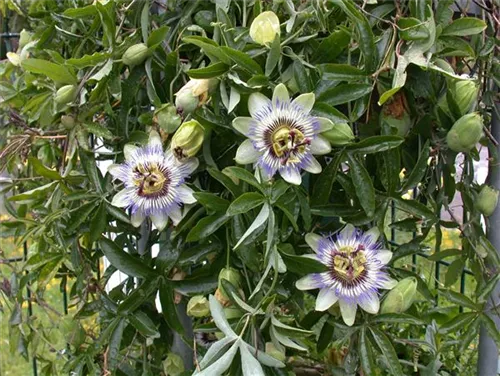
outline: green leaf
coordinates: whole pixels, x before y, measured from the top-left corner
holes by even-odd
[[[500,279],[500,274],[496,274],[493,278],[490,279],[481,291],[477,299],[478,299],[479,302],[483,302],[487,301],[487,300],[497,284]]]
[[[94,16],[98,14],[98,13],[97,9],[95,5],[88,5],[88,6],[77,8],[72,8],[66,9],[63,13],[63,15],[72,18],[81,18],[85,17]]]
[[[210,39],[204,37],[196,36],[189,36],[182,39],[184,43],[193,44],[201,48],[204,52],[210,59],[213,62],[217,62],[219,61],[225,64],[229,65],[231,64],[231,60],[219,47],[216,42]]]
[[[20,201],[33,200],[45,197],[48,191],[53,190],[51,189],[59,183],[54,181],[50,183],[16,195],[12,196],[7,199],[10,201]]]
[[[22,68],[32,73],[45,75],[49,78],[58,83],[65,84],[71,84],[75,85],[77,82],[76,75],[63,65],[57,64],[46,60],[31,58],[27,59],[23,59],[21,63]]]
[[[301,61],[297,60],[293,62],[293,72],[296,84],[298,85],[299,89],[299,91],[303,93],[310,92],[312,91],[312,87],[311,80],[304,65]]]
[[[281,36],[277,35],[276,36],[273,42],[272,42],[270,50],[266,60],[265,71],[265,75],[269,77],[278,63],[281,55],[280,37]]]
[[[214,78],[219,76],[225,73],[229,70],[229,66],[222,62],[218,62],[210,65],[208,67],[195,69],[191,69],[186,72],[189,77],[197,79],[203,79]]]
[[[263,370],[259,362],[250,352],[247,346],[243,344],[239,346],[240,350],[241,360],[242,366],[243,376],[264,376],[266,375]]]
[[[347,145],[347,149],[350,153],[367,154],[377,153],[395,148],[402,144],[404,141],[404,139],[398,136],[373,136],[364,139],[358,143]]]
[[[114,8],[112,8],[113,4],[111,3],[104,5],[99,2],[95,3],[101,20],[101,24],[104,32],[105,40],[108,46],[113,46],[115,42],[116,29],[115,16]]]
[[[211,314],[213,318],[214,322],[218,329],[219,329],[228,337],[233,338],[238,337],[234,331],[231,327],[225,316],[223,309],[221,305],[213,295],[209,295],[209,303]]]
[[[318,102],[323,102],[331,106],[335,106],[356,100],[372,92],[373,88],[371,84],[358,83],[354,84],[341,84],[331,89],[329,89],[323,93],[317,98]]]
[[[362,369],[363,367],[364,374],[369,375],[375,374],[376,364],[373,355],[373,350],[372,345],[370,341],[366,332],[366,328],[364,327],[360,330],[359,343],[359,348],[358,348]]]
[[[375,199],[375,191],[371,177],[363,164],[359,160],[359,159],[347,153],[347,157],[349,164],[349,173],[355,188],[355,191],[361,205],[368,217],[372,217],[375,213],[375,208],[376,204]]]
[[[500,347],[500,333],[495,323],[487,314],[484,313],[480,315],[481,321],[483,323],[491,337],[495,342],[498,348],[499,345]]]
[[[450,257],[463,255],[463,251],[460,249],[448,249],[441,251],[442,252],[435,253],[428,257],[428,260],[433,261],[439,261],[445,258]]]
[[[454,21],[443,29],[441,36],[465,36],[477,34],[481,33],[487,27],[486,23],[478,18],[474,17],[464,17]]]
[[[149,18],[150,2],[148,1],[147,0],[142,8],[141,17],[140,22],[141,20],[141,25],[142,39],[145,44],[147,42],[149,27]]]
[[[369,322],[376,323],[399,324],[421,325],[425,325],[425,321],[408,314],[404,313],[396,314],[398,313],[387,313],[385,314],[379,314],[373,317]]]
[[[38,175],[48,178],[52,180],[59,180],[62,178],[60,174],[56,171],[50,169],[43,165],[41,161],[36,158],[32,157],[28,157],[28,161]]]
[[[445,286],[448,287],[452,286],[459,278],[464,270],[465,266],[464,260],[461,258],[456,260],[455,260],[448,266],[445,277]]]
[[[439,289],[439,293],[451,302],[464,307],[469,308],[473,310],[477,310],[477,306],[471,299],[464,295],[460,293],[450,290]]]
[[[108,224],[107,216],[106,203],[102,202],[99,206],[92,219],[90,223],[90,235],[89,233],[91,243],[98,240],[100,236],[104,233]]]
[[[120,362],[120,349],[124,331],[127,325],[125,318],[115,318],[117,324],[114,329],[111,335],[107,352],[108,358],[108,366],[110,370],[115,370]]]
[[[322,328],[316,344],[317,349],[318,353],[322,353],[332,342],[334,338],[334,329],[336,328],[327,321],[326,320]]]
[[[247,230],[241,237],[233,249],[236,249],[239,245],[243,243],[246,238],[248,237],[268,220],[270,212],[270,208],[268,203],[265,203],[262,208],[261,210],[253,222]]]
[[[229,350],[223,355],[218,358],[213,364],[199,372],[195,373],[195,376],[204,376],[223,375],[224,373],[231,365],[241,342],[241,339],[237,339]]]
[[[226,214],[229,216],[232,216],[245,213],[256,207],[260,206],[265,201],[265,197],[261,194],[256,192],[249,192],[243,194],[230,204]]]
[[[83,205],[73,212],[72,213],[68,221],[68,225],[66,229],[66,233],[70,234],[74,233],[83,223],[87,221],[89,217],[93,212],[98,203],[95,201]]]
[[[371,73],[375,67],[377,50],[375,45],[373,31],[367,19],[358,9],[356,3],[352,0],[343,0],[341,1],[335,1],[335,4],[339,6],[347,15],[355,26],[359,35],[358,43],[359,41],[359,48],[364,56],[365,72]]]
[[[440,327],[439,330],[440,333],[445,334],[455,332],[458,330],[462,330],[464,329],[477,318],[478,314],[473,312],[466,313],[461,313],[453,318],[453,319],[447,322]]]
[[[219,48],[236,64],[238,68],[241,68],[252,74],[258,75],[263,74],[262,69],[258,63],[247,54],[241,51],[236,50],[229,47],[224,46]]]
[[[238,197],[241,193],[241,189],[234,182],[231,178],[222,172],[217,170],[213,168],[208,168],[208,171],[211,176],[218,181],[234,195],[232,196]]]
[[[217,212],[217,213],[224,212],[229,208],[230,202],[212,193],[204,192],[196,192],[192,195],[197,199],[197,202],[204,206],[208,211]]]
[[[77,69],[81,69],[89,67],[93,67],[108,60],[112,56],[108,53],[102,52],[96,52],[91,55],[85,55],[80,58],[72,58],[67,60],[65,64],[71,65],[77,68]]]
[[[158,45],[166,39],[167,34],[169,30],[169,26],[162,26],[152,31],[149,36],[147,40],[147,46],[149,47],[153,47]]]
[[[155,324],[149,317],[148,315],[143,312],[139,311],[129,316],[128,319],[133,326],[146,338],[160,338],[160,334],[157,329]]]
[[[331,161],[323,170],[319,176],[313,188],[313,193],[310,198],[311,202],[311,206],[315,206],[329,202],[332,189],[337,174],[338,168],[343,157],[343,153],[338,153],[335,159]]]
[[[328,271],[328,267],[318,261],[308,257],[293,255],[285,252],[282,244],[278,248],[283,260],[287,267],[288,271],[301,275],[312,273],[320,273]]]
[[[406,200],[399,197],[392,197],[391,199],[397,204],[397,208],[407,212],[418,217],[424,218],[433,221],[431,222],[436,222],[437,220],[436,214],[433,212],[423,204],[415,200]]]
[[[399,29],[399,33],[402,39],[410,41],[415,40],[427,39],[430,35],[429,31],[426,26],[426,23],[421,22],[419,19],[410,17],[411,18],[405,18],[403,17],[398,19],[397,24]]]
[[[240,167],[232,166],[230,167],[226,167],[222,172],[232,178],[241,180],[253,186],[258,189],[263,193],[265,193],[263,188],[261,185],[254,176],[253,174],[248,171]]]
[[[98,170],[94,155],[93,153],[87,152],[84,150],[80,149],[79,154],[81,163],[84,170],[91,183],[97,191],[99,193],[103,193],[102,182],[101,184],[102,178],[100,171]]]
[[[423,179],[427,170],[428,166],[428,160],[430,151],[429,144],[429,140],[427,140],[420,152],[417,162],[411,171],[403,186],[401,190],[405,192],[416,187]]]
[[[178,333],[183,334],[184,332],[184,328],[179,318],[177,307],[174,301],[174,292],[172,283],[163,279],[160,284],[159,295],[163,315],[167,324],[170,328]]]
[[[106,209],[108,213],[116,219],[117,219],[125,223],[130,224],[130,220],[128,216],[123,210],[123,209],[118,208],[110,204],[106,204]]]
[[[158,288],[159,281],[157,277],[152,281],[146,281],[130,293],[120,304],[117,311],[119,315],[128,316],[133,312],[146,301],[154,300],[154,296]]]
[[[197,241],[205,238],[212,234],[228,221],[230,217],[223,213],[218,213],[202,218],[190,231],[186,237],[186,241],[190,242]]]
[[[395,350],[391,343],[389,339],[383,332],[376,328],[369,328],[372,334],[376,343],[381,351],[381,355],[384,359],[392,375],[397,376],[404,376],[400,363]]]
[[[348,29],[340,29],[335,30],[327,37],[322,40],[318,47],[315,51],[313,55],[312,60],[320,63],[326,63],[334,61],[342,52],[349,44],[351,35]]]
[[[85,129],[88,132],[93,134],[98,137],[101,137],[107,140],[111,140],[115,138],[115,137],[111,131],[103,126],[97,123],[82,123],[82,125]]]
[[[138,258],[133,256],[117,246],[116,243],[109,239],[102,237],[99,242],[102,251],[112,265],[117,269],[130,276],[147,279],[151,279],[157,275],[155,271]]]
[[[327,80],[339,80],[344,81],[361,80],[367,77],[366,73],[358,68],[351,65],[345,64],[323,64],[318,66],[322,74],[322,79]]]

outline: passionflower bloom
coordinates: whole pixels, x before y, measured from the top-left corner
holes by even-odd
[[[112,204],[118,207],[123,207],[131,210],[131,221],[134,226],[138,227],[148,215],[159,231],[164,229],[170,216],[175,226],[182,219],[181,204],[191,204],[197,201],[193,195],[193,190],[184,184],[185,179],[198,167],[198,159],[190,158],[182,162],[178,161],[169,149],[164,153],[160,136],[154,130],[150,135],[148,144],[142,148],[128,144],[124,147],[125,163],[110,166],[109,171],[113,177],[123,182],[124,188],[113,197]]]
[[[344,322],[350,326],[354,323],[358,304],[366,312],[374,314],[378,312],[380,304],[378,293],[378,289],[391,289],[397,284],[385,270],[385,265],[391,260],[392,252],[382,249],[382,245],[378,240],[380,234],[376,228],[364,233],[348,224],[337,236],[324,237],[311,233],[307,234],[305,239],[307,243],[316,253],[315,258],[328,267],[328,272],[310,274],[297,281],[295,286],[301,290],[320,289],[316,302],[316,311],[325,311],[338,301]]]
[[[333,124],[329,119],[311,116],[310,112],[314,104],[315,98],[314,93],[301,94],[292,101],[284,84],[278,84],[275,89],[271,100],[260,93],[254,93],[249,96],[248,107],[251,117],[238,117],[233,120],[233,127],[241,133],[248,137],[240,146],[237,151],[235,161],[241,164],[256,163],[262,170],[264,178],[268,179],[278,172],[288,182],[297,185],[301,185],[301,169],[313,173],[321,173],[322,167],[313,155],[321,155],[329,153],[331,149],[330,143],[320,134],[332,128]]]

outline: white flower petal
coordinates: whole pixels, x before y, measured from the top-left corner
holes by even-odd
[[[193,157],[186,160],[181,163],[182,166],[186,171],[189,174],[193,173],[198,167],[199,165],[199,161],[197,158]]]
[[[325,311],[328,309],[339,300],[334,291],[334,290],[325,288],[327,289],[322,289],[320,290],[316,300],[316,304],[315,309],[317,311]]]
[[[374,314],[378,313],[380,306],[380,302],[378,297],[375,293],[367,295],[358,301],[359,306],[365,311],[369,313]]]
[[[138,147],[132,144],[126,144],[124,147],[124,156],[127,161],[131,161],[132,159],[133,154],[139,149]]]
[[[298,105],[302,108],[305,113],[309,113],[313,107],[315,102],[315,95],[312,93],[305,93],[307,94],[302,94],[293,100],[292,104],[294,104]]]
[[[341,230],[340,234],[344,239],[351,238],[352,238],[353,235],[355,231],[355,227],[351,224],[346,224],[346,226]]]
[[[119,173],[120,168],[121,170],[121,165],[119,164],[112,164],[108,166],[107,171],[114,177],[118,175]]]
[[[393,255],[393,254],[391,251],[387,250],[378,250],[376,254],[374,254],[374,258],[378,260],[384,265],[388,264],[391,259]]]
[[[355,320],[357,308],[357,304],[348,302],[340,298],[339,302],[341,314],[346,325],[351,326],[352,326]]]
[[[156,214],[150,215],[150,217],[153,223],[158,230],[158,231],[162,231],[166,226],[168,222],[168,215],[165,213],[160,213]]]
[[[114,206],[122,208],[129,206],[131,204],[130,197],[130,193],[134,191],[134,188],[127,188],[118,192],[113,198],[111,204]]]
[[[333,128],[334,124],[331,120],[323,117],[316,117],[320,127],[319,130],[320,133],[330,130]]]
[[[144,221],[145,217],[140,211],[137,212],[131,215],[131,222],[134,227],[139,227],[142,223]]]
[[[193,195],[194,191],[186,185],[182,185],[177,188],[179,200],[180,199],[183,203],[188,204],[192,204],[196,202],[197,201],[195,197]]]
[[[313,233],[307,233],[305,236],[305,240],[308,245],[316,252],[320,251],[319,250],[319,243],[322,238],[321,236]]]
[[[252,117],[254,117],[262,110],[267,107],[270,107],[271,103],[271,101],[261,93],[252,93],[249,98],[248,103],[248,109]]]
[[[154,146],[158,146],[163,147],[161,138],[159,134],[155,131],[151,131],[149,137],[149,142],[148,140],[149,145]]]
[[[171,210],[168,214],[168,215],[172,220],[174,226],[177,226],[178,224],[182,219],[182,213],[180,207],[175,207],[171,209]]]
[[[322,167],[320,163],[313,157],[312,157],[309,164],[306,165],[302,168],[305,170],[313,174],[317,174],[321,173],[322,169]]]
[[[372,244],[376,243],[380,236],[380,232],[378,228],[376,227],[374,227],[372,228],[366,232],[364,234],[365,241],[370,244]]]
[[[246,164],[255,163],[260,158],[261,154],[258,150],[256,150],[251,140],[247,139],[238,147],[235,158],[235,161],[240,164]]]
[[[289,100],[289,94],[287,89],[285,85],[281,83],[275,87],[275,88],[273,92],[272,102],[275,107],[278,102],[285,102]]]
[[[307,275],[300,279],[296,282],[296,288],[300,290],[310,290],[320,288],[322,285],[318,277],[315,278],[314,275],[310,274],[311,275]]]
[[[298,185],[300,185],[302,180],[301,175],[298,169],[292,168],[284,168],[279,171],[284,180],[291,184]]]
[[[331,146],[328,140],[327,140],[323,137],[319,135],[312,139],[311,142],[310,149],[312,154],[318,155],[322,155],[327,154],[331,151]]]
[[[388,278],[388,280],[382,282],[381,284],[381,288],[383,289],[390,290],[396,286],[397,285],[397,281],[391,278]]]
[[[252,117],[236,117],[232,122],[233,127],[239,132],[243,134],[244,135],[248,135],[250,126],[252,121]]]

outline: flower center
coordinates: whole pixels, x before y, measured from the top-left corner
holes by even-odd
[[[274,131],[271,135],[272,148],[276,157],[283,158],[282,163],[295,162],[299,161],[296,155],[305,152],[306,146],[310,144],[310,139],[305,137],[303,133],[299,129],[295,128],[292,129],[287,126],[281,126]]]
[[[350,282],[355,280],[363,275],[365,271],[365,266],[367,261],[365,255],[364,248],[361,244],[357,249],[351,246],[345,246],[340,248],[333,258],[332,273],[342,279]]]
[[[134,181],[135,185],[139,188],[138,194],[141,196],[149,196],[154,195],[164,190],[168,184],[169,180],[165,171],[160,168],[157,164],[150,164],[146,165],[138,164],[134,170]]]

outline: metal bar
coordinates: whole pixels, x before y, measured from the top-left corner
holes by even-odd
[[[498,374],[498,368],[499,358],[497,345],[491,337],[483,324],[480,329],[478,364],[478,375],[487,376],[494,376]],[[500,254],[500,225],[500,206],[497,206],[492,216],[487,219],[487,235],[489,240]],[[492,308],[500,304],[500,285],[498,283],[490,296],[485,311],[495,323],[498,330],[500,327],[500,318]],[[500,189],[500,163],[497,158],[489,163],[489,168],[488,183],[497,189]],[[498,114],[500,110],[500,102],[496,102],[493,111],[491,133],[495,139],[500,140],[500,119]],[[500,154],[500,146],[497,146],[497,155]]]
[[[28,280],[27,285],[27,293],[28,309],[27,307],[29,317],[33,317],[33,310],[31,298],[30,284]],[[35,356],[33,356],[32,358],[32,362],[33,376],[37,376],[37,361]],[[28,249],[27,242],[23,242],[23,253],[24,261],[27,261],[28,255]],[[27,270],[25,274],[28,274]]]

